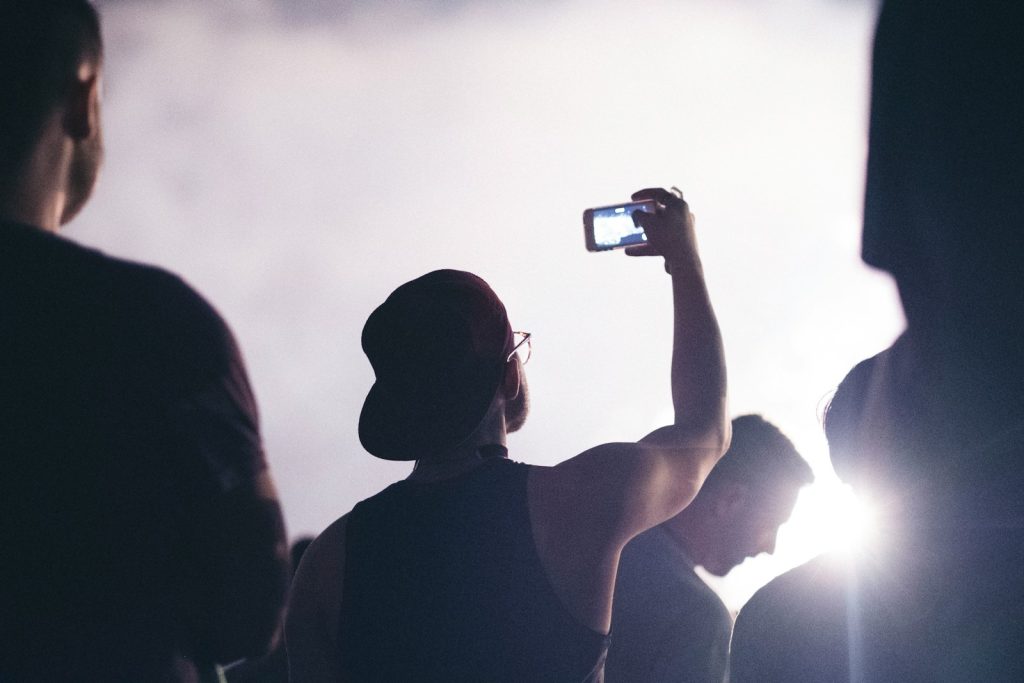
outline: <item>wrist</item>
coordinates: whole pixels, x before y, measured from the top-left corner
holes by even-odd
[[[680,275],[689,272],[699,272],[701,267],[698,254],[694,253],[666,255],[664,258],[664,263],[665,271],[671,275]]]

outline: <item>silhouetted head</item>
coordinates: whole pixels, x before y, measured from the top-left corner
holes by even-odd
[[[851,369],[837,387],[824,412],[824,429],[829,448],[830,459],[837,475],[845,482],[853,484],[863,483],[867,479],[872,479],[871,465],[866,461],[870,459],[865,453],[867,446],[863,431],[864,414],[871,390],[878,361],[877,355],[860,362]]]
[[[889,348],[855,365],[840,382],[825,410],[823,423],[833,467],[840,478],[862,492],[886,498],[890,505],[894,498],[918,497],[941,465],[930,448],[922,448],[920,416],[919,388],[911,366],[906,365],[906,361],[914,361],[904,334]]]
[[[887,0],[881,11],[874,44],[869,151],[862,258],[868,263],[891,272],[896,278],[911,329],[941,327],[943,332],[983,341],[985,336],[1009,334],[1018,342],[1024,315],[1024,127],[1024,3],[1011,0],[972,2],[964,0]]]
[[[61,222],[67,222],[81,209],[92,191],[102,159],[102,136],[99,129],[99,70],[102,59],[102,45],[99,22],[96,12],[87,0],[3,0],[0,4],[0,200],[15,191],[34,155],[40,155],[39,145],[58,145],[64,140],[46,137],[47,127],[60,117],[57,123],[74,145],[67,176]]]
[[[439,269],[400,286],[371,314],[363,330],[362,345],[377,378],[366,399],[360,419],[359,432],[362,444],[372,455],[389,460],[425,460],[458,446],[476,430],[488,413],[499,390],[509,381],[521,382],[519,391],[506,403],[505,414],[508,432],[519,428],[525,420],[527,409],[525,387],[518,358],[513,353],[514,337],[504,306],[484,280],[467,272]]]
[[[813,473],[792,443],[777,427],[757,415],[743,415],[732,420],[732,439],[730,447],[711,472],[693,503],[665,525],[670,532],[679,537],[694,561],[712,574],[722,576],[749,557],[774,551],[778,529],[791,515],[800,489],[813,481]]]

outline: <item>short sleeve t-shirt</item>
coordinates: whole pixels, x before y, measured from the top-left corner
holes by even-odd
[[[126,680],[163,680],[177,656],[188,656],[197,593],[205,581],[195,539],[204,532],[196,511],[207,501],[251,481],[266,467],[259,439],[255,404],[236,344],[220,316],[180,279],[162,270],[112,258],[29,226],[0,223],[0,526],[5,547],[0,562],[0,680],[18,680],[48,672],[87,680],[117,663]]]

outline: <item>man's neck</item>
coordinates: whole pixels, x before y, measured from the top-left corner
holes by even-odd
[[[0,218],[32,226],[54,233],[60,228],[68,198],[68,180],[72,156],[72,144],[66,136],[61,120],[61,109],[53,112],[32,152],[16,171],[4,179],[0,196]]]
[[[438,481],[454,477],[472,470],[495,457],[497,452],[493,445],[484,445],[472,453],[459,455],[458,457],[446,457],[418,460],[415,465],[413,472],[409,475],[408,479],[416,481]],[[507,453],[502,446],[498,446],[501,451],[498,457],[507,457]]]
[[[503,401],[496,399],[479,425],[464,441],[440,453],[436,453],[429,458],[417,460],[409,479],[420,481],[436,481],[452,477],[471,470],[490,459],[495,452],[493,447],[500,447],[503,456],[508,454],[505,450],[507,435]]]
[[[13,198],[0,198],[0,221],[21,224],[35,227],[45,231],[56,233],[60,226],[61,213],[58,207],[62,205],[63,197],[46,195],[34,196],[19,192],[13,192]]]
[[[698,558],[695,557],[695,549],[693,539],[694,531],[690,529],[686,519],[678,517],[669,520],[661,524],[660,527],[675,546],[694,564],[698,564]]]

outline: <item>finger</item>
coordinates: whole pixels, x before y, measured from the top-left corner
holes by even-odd
[[[685,204],[682,193],[678,188],[674,187],[670,191],[663,188],[646,188],[633,193],[632,200],[637,201],[652,199],[667,207],[677,207]]]
[[[646,188],[633,193],[632,198],[633,201],[654,200],[664,205],[668,205],[671,202],[678,201],[678,197],[667,190],[663,188]]]
[[[655,256],[660,255],[653,246],[646,244],[628,247],[626,247],[625,252],[627,256]]]
[[[642,228],[646,230],[650,228],[650,226],[657,224],[658,218],[656,214],[649,213],[645,211],[637,210],[632,212],[631,216],[634,224],[634,226]]]

